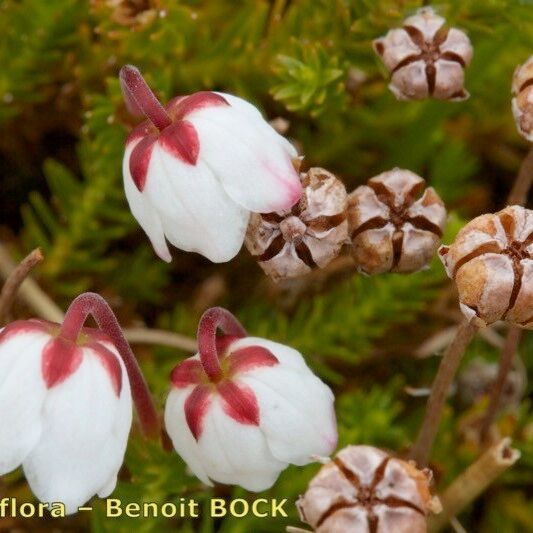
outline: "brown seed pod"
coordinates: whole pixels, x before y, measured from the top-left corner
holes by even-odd
[[[463,32],[455,28],[444,27],[445,19],[436,14],[430,7],[421,8],[414,16],[407,17],[402,28],[391,29],[386,36],[375,40],[373,44],[374,49],[392,75],[389,88],[399,100],[418,100],[431,97],[441,100],[461,101],[468,98],[469,94],[464,88],[464,69],[471,61],[473,50],[468,36]]]
[[[517,67],[514,73],[512,87],[512,92],[513,96],[512,103],[512,110],[519,133],[529,141],[533,143],[533,55],[522,65]]]
[[[360,272],[371,275],[387,272],[415,272],[427,266],[439,246],[446,217],[446,211],[442,201],[433,188],[424,189],[425,180],[410,171],[395,168],[370,179],[366,185],[359,187],[349,195],[347,211],[350,233],[352,241],[352,254]],[[422,196],[416,199],[423,192]]]
[[[481,327],[499,320],[505,320],[515,325],[533,330],[533,211],[520,206],[509,206],[497,213],[481,215],[470,222],[460,231],[454,243],[440,248],[439,253],[449,276],[455,280],[458,290],[461,309],[466,317],[474,319]]]
[[[245,239],[246,246],[252,255],[257,256],[259,264],[266,274],[276,281],[306,274],[316,267],[324,267],[339,254],[341,247],[348,239],[348,226],[345,213],[347,194],[343,183],[328,171],[320,168],[311,168],[308,172],[301,175],[304,189],[301,199],[290,211],[264,214],[252,214]]]
[[[113,8],[112,19],[119,24],[125,26],[142,26],[150,23],[157,18],[158,13],[157,8],[158,0],[105,0],[105,4],[111,8]],[[93,3],[97,3],[98,0],[93,0]]]
[[[360,445],[347,447],[341,450],[332,461],[323,466],[318,473],[311,481],[305,494],[298,499],[297,506],[301,520],[312,526],[317,533],[344,533],[348,532],[369,533],[423,533],[427,531],[426,520],[429,511],[438,510],[438,503],[431,496],[429,488],[431,477],[429,470],[420,471],[410,463],[392,457],[383,451],[373,447]]]
[[[457,385],[458,396],[460,401],[467,406],[471,406],[489,394],[493,388],[497,378],[499,367],[499,363],[491,363],[482,358],[476,358],[470,362],[458,376]],[[524,395],[527,385],[527,373],[520,358],[516,358],[516,364],[510,370],[506,377],[505,382],[499,402],[499,409],[510,408],[516,408],[519,404]]]

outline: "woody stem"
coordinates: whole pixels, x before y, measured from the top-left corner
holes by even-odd
[[[521,165],[517,176],[511,191],[508,196],[507,203],[509,205],[525,205],[533,180],[533,146],[531,146],[528,153],[524,159]]]
[[[442,512],[430,518],[428,526],[430,532],[435,533],[443,529],[451,518],[457,515],[479,496],[483,491],[520,458],[520,452],[511,447],[511,442],[509,438],[504,438],[486,451],[461,473],[439,497],[442,504]]]
[[[126,368],[134,401],[143,433],[150,438],[158,438],[160,430],[158,416],[149,389],[136,359],[109,304],[99,295],[95,293],[84,293],[75,298],[70,305],[67,311],[59,333],[60,336],[75,343],[88,316],[92,314],[100,329],[109,336],[120,355]]]
[[[420,467],[426,465],[437,433],[448,392],[466,349],[478,330],[478,326],[474,325],[468,319],[463,319],[454,338],[446,350],[443,356],[435,378],[427,404],[424,419],[416,441],[410,453],[410,458],[416,461]]]
[[[491,391],[489,403],[482,424],[480,435],[482,443],[487,443],[490,428],[494,422],[507,377],[512,365],[512,362],[520,341],[522,332],[518,327],[511,325],[508,332],[504,346],[501,353],[500,362],[496,381]],[[521,165],[513,186],[507,200],[507,205],[525,205],[533,180],[533,146],[532,146]]]
[[[22,260],[20,264],[15,267],[10,273],[5,282],[0,293],[0,325],[4,323],[4,320],[8,317],[13,303],[15,299],[19,288],[28,276],[31,270],[44,259],[41,251],[38,247]]]
[[[128,108],[132,114],[143,114],[161,131],[173,122],[167,112],[148,85],[137,68],[131,65],[127,65],[121,68],[119,76],[124,97]]]
[[[497,378],[492,388],[489,403],[483,419],[480,434],[481,440],[483,443],[487,442],[490,429],[495,419],[508,374],[511,368],[513,359],[522,335],[522,330],[515,327],[511,327],[507,335],[501,354]]]
[[[200,358],[205,372],[212,382],[218,382],[222,374],[216,341],[216,334],[218,329],[221,329],[224,334],[239,337],[243,337],[247,336],[247,332],[234,316],[228,311],[220,307],[214,307],[205,311],[200,320],[198,328],[198,346]]]

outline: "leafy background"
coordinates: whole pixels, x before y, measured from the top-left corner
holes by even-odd
[[[250,332],[293,345],[304,353],[309,364],[336,390],[341,442],[374,444],[400,453],[410,445],[421,420],[425,398],[408,396],[403,388],[430,386],[439,358],[415,359],[415,353],[425,340],[459,321],[455,291],[436,260],[429,270],[409,276],[388,275],[366,279],[351,272],[316,284],[300,280],[276,288],[267,282],[245,250],[231,264],[214,265],[198,256],[175,251],[172,265],[158,261],[127,207],[121,183],[121,161],[124,139],[134,122],[124,108],[117,80],[118,69],[125,63],[137,64],[161,99],[205,89],[229,91],[254,102],[269,119],[282,118],[289,122],[288,134],[306,155],[306,165],[320,165],[338,174],[350,189],[394,165],[422,174],[446,201],[451,215],[444,241],[448,242],[468,218],[502,207],[527,146],[516,133],[510,109],[510,82],[513,70],[533,51],[533,3],[528,0],[449,0],[434,6],[453,24],[467,30],[476,49],[465,83],[472,96],[466,103],[425,102],[399,103],[388,90],[385,71],[371,50],[371,42],[420,6],[421,2],[393,0],[194,1],[144,0],[5,0],[0,3],[0,102],[0,158],[2,165],[0,204],[0,237],[18,260],[34,246],[41,246],[47,259],[34,273],[41,285],[63,309],[79,291],[96,290],[110,300],[123,324],[164,328],[193,336],[200,313],[211,304],[223,305],[235,312]],[[516,467],[499,480],[459,517],[467,531],[533,532],[533,509],[527,505],[533,482],[533,423],[529,388],[520,408],[506,410],[498,420],[500,433],[512,435],[523,456]],[[212,496],[253,498],[242,490],[220,487],[209,491],[186,473],[182,460],[154,445],[147,445],[134,428],[116,496],[126,501],[171,501],[183,496],[205,502]],[[293,505],[289,519],[210,519],[205,512],[201,519],[105,519],[101,503],[95,502],[95,512],[59,520],[1,520],[0,530],[188,531],[255,532],[280,531],[298,521]],[[445,486],[480,452],[464,430],[483,409],[485,396],[472,406],[461,405],[457,386],[448,406],[432,460],[439,489]],[[164,405],[170,369],[188,353],[155,346],[134,346],[160,407]],[[266,496],[294,500],[319,467],[289,468]],[[20,471],[0,479],[0,494],[32,499]],[[462,367],[475,357],[495,362],[499,352],[480,337],[471,345]],[[521,344],[521,357],[531,372],[533,339],[528,333]],[[19,303],[17,317],[32,313]]]

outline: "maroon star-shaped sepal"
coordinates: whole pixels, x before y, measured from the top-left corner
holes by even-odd
[[[215,106],[230,105],[223,97],[215,93],[206,91],[195,93],[189,96],[174,98],[164,107],[170,119],[170,124],[160,130],[149,120],[144,121],[132,131],[127,140],[126,145],[134,141],[138,142],[131,154],[129,160],[129,167],[132,178],[138,190],[142,192],[146,183],[148,169],[155,142],[159,139],[160,146],[170,154],[185,164],[196,165],[200,147],[197,131],[191,122],[185,119],[188,115],[203,108]]]
[[[202,433],[204,419],[211,404],[214,395],[218,394],[220,398],[222,407],[226,414],[241,424],[259,426],[260,416],[259,408],[255,394],[251,388],[234,380],[238,376],[261,367],[270,367],[280,364],[278,360],[268,349],[256,345],[232,349],[231,345],[239,338],[228,335],[218,338],[216,343],[223,375],[216,381],[210,380],[206,373],[200,360],[192,359],[187,359],[175,367],[171,375],[171,381],[176,388],[185,388],[191,385],[196,385],[185,402],[184,408],[187,423],[194,437],[198,441]]]
[[[29,333],[45,333],[51,337],[42,350],[41,367],[43,379],[48,389],[53,387],[63,382],[80,367],[83,357],[83,347],[88,348],[93,351],[110,377],[114,391],[119,397],[122,387],[122,370],[116,355],[105,346],[103,342],[112,343],[109,337],[99,330],[83,327],[76,343],[59,336],[60,326],[54,323],[37,319],[15,321],[5,327],[0,334],[0,345],[16,335],[23,335]]]

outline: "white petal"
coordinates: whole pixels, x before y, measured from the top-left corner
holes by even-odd
[[[131,152],[137,143],[133,142],[127,145],[123,161],[123,177],[126,197],[132,214],[148,236],[157,255],[166,262],[170,262],[172,259],[166,242],[160,217],[157,212],[147,199],[145,195],[139,191],[133,181],[129,168],[129,161]]]
[[[233,258],[242,247],[250,213],[234,202],[226,193],[207,165],[199,158],[195,165],[184,163],[156,144],[153,151],[148,171],[148,177],[144,191],[152,206],[156,208],[161,218],[163,229],[169,241],[177,247],[186,251],[198,252],[214,262],[224,262]]]
[[[84,349],[84,358],[79,368],[63,382],[49,390],[43,410],[43,431],[40,441],[23,463],[27,480],[36,497],[44,502],[64,502],[67,514],[73,513],[96,493],[109,490],[110,480],[122,465],[129,430],[131,425],[131,395],[128,381],[122,361],[120,361],[123,377],[120,398],[116,395],[108,372],[91,350]]]
[[[256,107],[247,101],[243,99],[227,93],[216,93],[220,95],[230,103],[232,107],[236,108],[250,119],[255,122],[256,128],[260,130],[264,135],[269,136],[272,141],[279,144],[290,156],[291,158],[295,158],[299,155],[296,149],[284,136],[279,134],[264,118]]]
[[[280,362],[285,367],[289,368],[307,375],[313,375],[301,354],[296,350],[288,346],[262,338],[254,337],[246,337],[241,339],[240,339],[231,344],[231,351],[235,351],[241,349],[252,346],[260,346],[269,350]]]
[[[106,483],[97,493],[98,497],[101,498],[106,498],[111,495],[114,490],[115,490],[117,482],[117,474],[114,474]]]
[[[220,181],[228,194],[235,202],[254,212],[271,212],[287,209],[296,203],[301,196],[302,189],[299,177],[292,163],[294,149],[279,139],[279,135],[259,116],[255,119],[250,112],[244,113],[232,104],[230,106],[208,107],[191,114],[188,118],[194,125],[199,136],[200,146],[199,158],[209,166]]]
[[[0,344],[0,475],[5,474],[18,467],[36,444],[41,434],[42,422],[41,412],[47,389],[42,376],[41,367],[42,350],[46,343],[50,340],[50,336],[44,333],[33,333],[15,334]]]
[[[186,388],[178,389],[173,387],[167,398],[164,415],[165,427],[172,441],[174,448],[184,461],[192,472],[206,485],[213,486],[209,478],[203,465],[202,457],[197,443],[188,426],[185,415],[184,403],[194,388],[194,384]]]
[[[337,433],[335,415],[333,407],[334,398],[331,390],[314,375],[280,366],[258,368],[238,376],[235,381],[244,383],[252,388],[256,396],[260,409],[260,427],[266,437],[273,455],[279,460],[301,465],[311,462],[313,455],[327,456],[333,452],[337,442]]]
[[[287,467],[287,463],[278,460],[273,457],[262,431],[256,426],[239,423],[225,413],[221,405],[220,397],[215,395],[204,422],[204,427],[198,443],[204,466],[210,478],[221,483],[238,485],[250,491],[259,491],[268,489],[273,485],[282,470]]]

